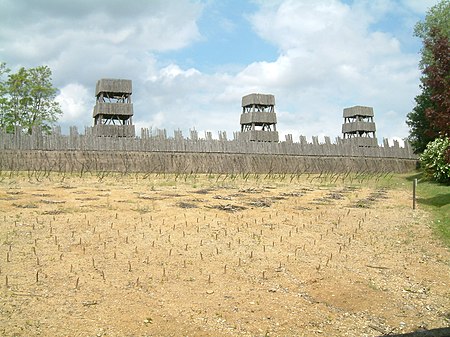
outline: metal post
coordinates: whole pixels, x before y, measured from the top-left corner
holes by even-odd
[[[413,184],[413,210],[417,209],[416,208],[416,191],[417,183],[417,179],[414,179]]]

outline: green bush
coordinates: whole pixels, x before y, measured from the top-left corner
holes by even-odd
[[[444,138],[438,138],[428,144],[424,152],[420,157],[421,166],[424,168],[426,174],[430,176],[438,182],[450,184],[450,138]]]

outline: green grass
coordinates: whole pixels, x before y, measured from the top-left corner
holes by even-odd
[[[433,220],[434,229],[439,237],[443,240],[446,245],[450,248],[450,186],[433,182],[425,179],[424,179],[421,174],[413,176],[411,180],[418,178],[417,197],[418,206],[430,211],[433,215]]]

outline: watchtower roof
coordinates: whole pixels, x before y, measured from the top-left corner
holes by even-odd
[[[242,107],[253,105],[274,106],[275,104],[275,96],[271,94],[265,94],[253,93],[242,97]]]
[[[127,79],[101,79],[97,81],[96,87],[96,91],[95,96],[97,96],[101,93],[109,93],[125,95],[132,95],[132,81]]]
[[[355,106],[348,108],[344,108],[343,113],[343,117],[346,118],[350,118],[358,116],[367,117],[374,117],[373,107],[361,106]]]

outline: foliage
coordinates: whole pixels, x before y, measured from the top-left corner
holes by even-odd
[[[416,105],[413,110],[407,114],[407,120],[406,122],[410,129],[410,135],[408,136],[408,140],[414,149],[416,153],[422,153],[425,149],[428,143],[434,140],[436,136],[437,131],[430,122],[426,115],[427,109],[432,107],[432,102],[429,96],[431,96],[427,87],[424,87],[422,93],[415,97]]]
[[[0,127],[4,128],[8,132],[14,132],[16,127],[22,127],[27,133],[31,134],[32,128],[36,126],[41,127],[44,131],[48,132],[53,124],[57,121],[58,116],[62,114],[59,104],[55,101],[57,89],[53,87],[51,79],[51,69],[47,66],[38,66],[40,67],[26,69],[22,67],[15,73],[9,74],[5,82],[0,78]],[[1,62],[0,75],[8,72],[5,64]]]
[[[2,62],[0,62],[0,126],[4,126],[4,115],[3,111],[5,111],[7,104],[8,101],[6,96],[7,92],[3,77],[10,71],[6,66],[6,63]]]
[[[426,173],[432,176],[436,181],[444,183],[450,183],[450,138],[438,138],[429,143],[420,158],[421,163]]]
[[[410,134],[408,138],[414,148],[416,153],[420,153],[424,151],[427,143],[435,139],[440,136],[448,135],[450,128],[450,91],[448,90],[450,83],[450,0],[442,0],[428,11],[424,21],[418,22],[415,27],[415,35],[422,39],[423,47],[421,52],[422,56],[419,66],[422,70],[421,86],[422,92],[416,98],[416,107],[407,116],[407,123],[410,128]]]
[[[439,133],[441,135],[447,135],[450,131],[450,44],[450,39],[442,35],[439,30],[434,29],[430,32],[430,36],[425,42],[426,46],[432,53],[434,59],[433,63],[426,65],[424,72],[425,75],[424,82],[427,87],[431,89],[430,99],[432,103],[425,111],[427,117],[430,122]]]
[[[416,25],[414,31],[414,35],[418,37],[424,41],[429,38],[433,30],[437,30],[441,32],[441,35],[450,39],[450,0],[441,0],[439,3],[429,9],[425,18],[424,21],[419,21]],[[431,52],[425,43],[422,50],[422,59],[420,65],[421,69],[423,69],[429,64],[433,64],[433,57]]]

